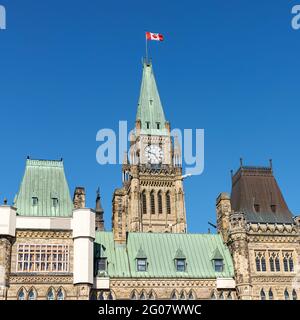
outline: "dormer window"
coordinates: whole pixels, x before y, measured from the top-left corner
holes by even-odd
[[[37,206],[38,204],[38,197],[32,197],[32,206]]]
[[[139,258],[135,261],[137,261],[137,271],[140,272],[146,272],[147,270],[147,259],[143,258],[141,258],[143,259]]]
[[[52,198],[52,207],[58,207],[58,198]]]
[[[156,123],[157,129],[160,129],[160,123],[158,122]]]
[[[271,207],[271,211],[274,213],[276,213],[276,205],[272,204]]]
[[[260,212],[260,205],[258,204],[254,204],[254,208],[256,212]]]
[[[186,260],[184,259],[175,259],[176,271],[179,272],[185,272],[186,270]]]
[[[148,121],[146,121],[146,128],[149,129],[150,129],[150,122]]]
[[[214,262],[214,266],[215,272],[223,272],[224,265],[223,263],[223,259],[215,259]]]

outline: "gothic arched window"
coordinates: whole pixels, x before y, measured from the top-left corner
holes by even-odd
[[[146,300],[146,296],[144,292],[142,292],[140,296],[140,300]]]
[[[166,194],[166,208],[167,214],[171,214],[171,204],[170,193],[169,190]]]
[[[158,193],[158,213],[161,214],[163,213],[162,198],[162,193],[160,190]]]
[[[184,291],[182,291],[179,298],[181,300],[185,300],[185,295]]]
[[[177,295],[175,291],[173,291],[171,295],[171,300],[177,300]]]
[[[107,300],[113,300],[113,296],[111,292],[109,292],[109,294],[107,296]]]
[[[262,257],[261,260],[261,269],[264,273],[266,270],[266,261],[264,257]]]
[[[290,300],[289,293],[287,289],[285,289],[284,294],[285,301],[286,300]]]
[[[289,259],[289,271],[292,272],[294,271],[294,264],[292,256],[290,256]]]
[[[227,297],[227,300],[232,300],[233,298],[232,299],[232,294],[230,290]]]
[[[151,211],[151,214],[155,214],[155,195],[153,189],[150,194]]]
[[[105,300],[104,296],[103,291],[101,291],[98,296],[97,300]]]
[[[256,264],[256,271],[259,271],[257,272],[261,271],[260,262],[260,260],[258,256],[257,256],[255,260]]]
[[[265,272],[266,270],[266,264],[265,253],[263,252],[256,252],[255,255],[256,255],[255,259],[256,267],[256,271],[261,272],[259,271]]]
[[[47,300],[54,300],[54,292],[53,288],[50,288],[48,291],[47,296]]]
[[[131,300],[137,300],[137,296],[135,291],[133,291],[130,297]]]
[[[278,255],[275,259],[275,264],[276,272],[280,272],[280,261]]]
[[[36,300],[36,294],[34,289],[30,289],[29,293],[28,294],[28,300]]]
[[[293,300],[297,300],[297,294],[295,289],[293,289],[292,294],[292,298]]]
[[[191,290],[188,295],[188,300],[195,300],[195,296],[192,290]]]
[[[149,294],[149,300],[155,300],[155,295],[153,291],[151,289],[151,292]]]
[[[283,258],[284,271],[287,272],[288,272],[288,261],[286,257]]]
[[[273,257],[271,256],[269,259],[270,267],[270,271],[273,272],[275,271],[275,266]]]
[[[145,189],[142,193],[142,212],[143,214],[147,214],[147,199],[146,192]]]
[[[216,300],[217,298],[217,297],[214,291],[213,291],[211,295],[211,300]]]
[[[269,300],[273,300],[274,298],[274,297],[271,287],[269,290],[268,296],[269,294]]]
[[[260,294],[261,301],[262,300],[266,300],[266,295],[264,289],[261,289]]]
[[[64,300],[65,298],[63,290],[60,288],[57,293],[57,300]]]
[[[18,296],[18,300],[25,300],[25,293],[23,288],[19,291]]]

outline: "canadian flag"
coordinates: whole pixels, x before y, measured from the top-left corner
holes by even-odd
[[[146,39],[148,40],[163,41],[163,35],[158,33],[156,33],[146,32]]]

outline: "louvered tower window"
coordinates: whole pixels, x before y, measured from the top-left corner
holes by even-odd
[[[154,191],[151,191],[150,197],[151,205],[151,214],[155,214],[155,198]]]
[[[169,190],[166,194],[166,204],[167,214],[171,214],[171,202]]]
[[[162,214],[163,210],[162,203],[162,194],[160,190],[158,193],[158,213],[161,214]]]
[[[143,214],[147,214],[147,198],[146,193],[144,190],[142,193],[142,212]]]

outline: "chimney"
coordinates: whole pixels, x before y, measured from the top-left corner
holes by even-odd
[[[102,207],[101,202],[100,192],[99,187],[97,191],[96,202],[96,206],[95,210],[96,214],[95,220],[96,218],[95,229],[97,231],[104,231],[104,219],[103,217],[104,211]]]
[[[73,200],[74,208],[76,209],[85,208],[85,188],[81,187],[76,187],[74,193]]]

